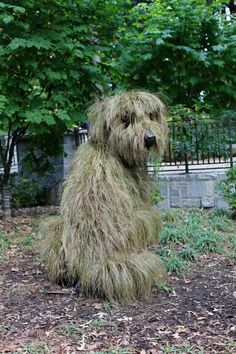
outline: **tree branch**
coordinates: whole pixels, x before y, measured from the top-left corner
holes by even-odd
[[[11,133],[12,123],[11,119],[10,119],[8,127],[7,141],[6,145],[5,156],[5,160],[7,160],[7,158],[9,150],[11,137]]]
[[[5,168],[5,164],[6,162],[4,158],[4,149],[2,145],[2,141],[0,138],[0,155],[2,162],[4,170]]]

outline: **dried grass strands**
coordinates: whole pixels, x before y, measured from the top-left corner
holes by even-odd
[[[160,220],[159,216],[151,207],[149,182],[144,167],[144,163],[150,151],[155,151],[158,155],[162,151],[167,131],[164,115],[164,108],[162,103],[155,95],[144,92],[133,91],[105,99],[93,105],[88,114],[93,125],[90,134],[90,141],[79,148],[72,162],[69,176],[64,184],[59,218],[49,222],[42,231],[44,235],[44,253],[46,266],[50,279],[57,282],[66,280],[69,284],[81,280],[81,289],[85,294],[122,302],[126,302],[147,295],[150,291],[152,285],[163,280],[165,272],[162,263],[157,255],[148,250],[148,247],[158,242],[159,238]],[[156,144],[150,149],[145,147],[144,139],[146,130],[150,130],[155,134]]]

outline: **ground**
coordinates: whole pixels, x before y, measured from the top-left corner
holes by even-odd
[[[224,216],[196,211],[190,212],[169,212],[164,217],[164,225],[160,252],[167,260],[168,278],[167,283],[155,289],[149,298],[130,305],[120,305],[102,301],[84,298],[82,294],[76,294],[72,288],[66,289],[50,284],[47,279],[37,251],[37,225],[44,216],[26,213],[14,217],[11,223],[0,221],[0,286],[0,353],[29,353],[33,354],[46,353],[103,353],[112,354],[139,353],[143,354],[170,353],[236,353],[236,325],[235,321],[236,307],[236,289],[232,288],[235,275],[233,244],[235,240],[235,223]],[[193,243],[194,236],[184,243],[183,231],[199,235],[197,240],[208,234],[207,242]],[[203,225],[201,230],[206,235],[201,237],[200,232],[199,219]],[[219,237],[217,245],[211,237]],[[169,231],[172,229],[181,231],[177,234]],[[184,255],[181,260],[175,255]],[[221,244],[221,251],[216,248]],[[195,250],[198,255],[193,257]]]

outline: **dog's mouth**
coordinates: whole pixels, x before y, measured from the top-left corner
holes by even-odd
[[[156,140],[156,136],[151,130],[147,130],[145,133],[144,138],[144,142],[145,146],[148,150],[153,147],[156,146],[157,141]]]

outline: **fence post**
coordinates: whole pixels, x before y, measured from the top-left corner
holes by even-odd
[[[188,174],[189,172],[188,156],[188,153],[189,152],[185,151],[185,173]]]
[[[188,154],[187,142],[186,140],[189,133],[190,125],[191,121],[191,117],[189,116],[185,116],[184,121],[186,121],[182,123],[183,125],[183,132],[185,136],[185,149],[184,153],[185,169],[185,173],[188,174],[189,172]],[[189,128],[186,128],[186,124],[187,126]]]
[[[74,133],[75,143],[75,147],[78,148],[79,146],[79,130],[76,126],[76,128],[74,128]]]
[[[229,113],[227,121],[228,123],[228,129],[229,145],[230,161],[230,166],[232,169],[233,165],[233,157],[232,140],[232,125],[231,114]]]

